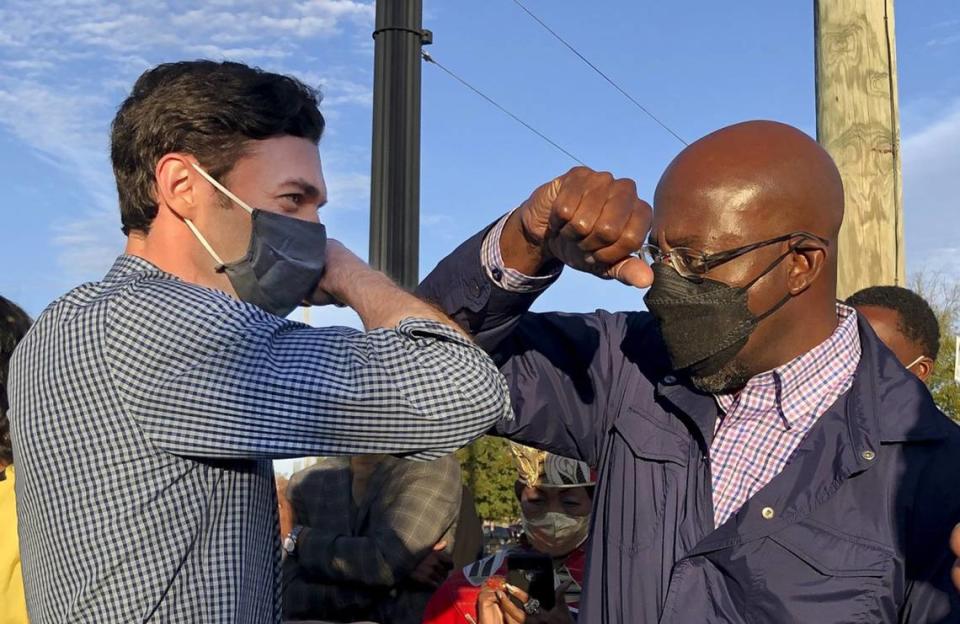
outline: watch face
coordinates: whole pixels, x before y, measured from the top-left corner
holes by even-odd
[[[282,543],[283,548],[288,554],[293,552],[295,548],[295,542],[290,537],[286,537]]]

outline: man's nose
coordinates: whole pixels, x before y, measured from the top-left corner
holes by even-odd
[[[298,219],[314,223],[320,223],[319,209],[313,209],[307,208],[306,210],[300,211],[293,216]]]

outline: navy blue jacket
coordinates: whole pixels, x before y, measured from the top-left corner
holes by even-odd
[[[516,420],[499,426],[497,434],[587,462],[599,469],[581,623],[674,624],[960,622],[960,597],[950,582],[949,532],[960,519],[960,428],[939,412],[926,388],[900,365],[864,322],[859,323],[863,351],[852,388],[818,420],[783,471],[720,527],[714,530],[709,450],[718,413],[715,398],[697,392],[671,374],[656,327],[647,313],[541,314],[527,312],[536,295],[507,293],[488,278],[480,263],[481,232],[445,259],[420,286],[419,293],[451,314],[498,361],[512,391]],[[760,511],[768,506],[776,512],[770,520]]]

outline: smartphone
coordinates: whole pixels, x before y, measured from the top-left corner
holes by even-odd
[[[553,561],[550,556],[538,553],[515,553],[507,556],[507,582],[525,591],[531,598],[539,601],[542,610],[549,611],[555,607],[555,583]]]

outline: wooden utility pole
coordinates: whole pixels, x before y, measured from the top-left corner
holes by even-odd
[[[830,153],[840,169],[845,189],[846,211],[839,241],[839,270],[838,297],[843,298],[862,288],[873,285],[903,285],[905,281],[900,144],[898,110],[893,0],[814,0],[816,77],[817,139]]]

